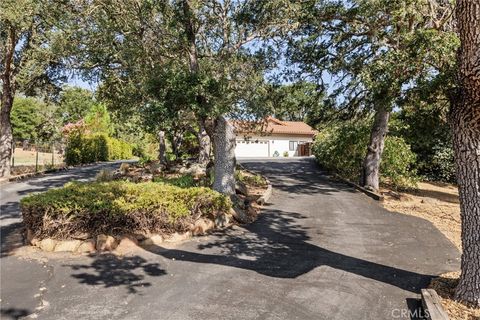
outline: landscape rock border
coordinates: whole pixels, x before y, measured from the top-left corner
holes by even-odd
[[[138,250],[139,247],[145,247],[167,243],[172,244],[182,242],[196,236],[204,235],[214,230],[218,230],[227,228],[233,225],[231,214],[223,214],[220,220],[218,217],[215,221],[202,217],[198,219],[190,226],[190,230],[183,232],[177,232],[168,235],[162,234],[154,234],[147,236],[128,235],[115,236],[102,234],[92,237],[87,236],[87,238],[83,240],[78,239],[58,240],[50,238],[46,238],[41,240],[33,238],[30,230],[26,230],[26,242],[31,245],[40,249],[46,252],[70,252],[76,254],[111,252],[119,254],[126,254]]]
[[[267,188],[263,195],[261,196],[256,200],[257,204],[262,205],[263,205],[268,202],[271,197],[273,192],[273,188],[271,183],[269,179],[266,177],[262,175],[262,176],[266,182],[267,186]],[[242,170],[253,175],[258,175],[258,173],[256,173],[250,170],[246,169],[243,165],[239,164],[238,165],[241,169]]]

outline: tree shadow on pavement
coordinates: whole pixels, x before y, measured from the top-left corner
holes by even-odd
[[[422,287],[428,284],[433,276],[409,271],[398,268],[353,257],[319,247],[308,242],[309,238],[304,227],[300,226],[297,221],[306,217],[296,213],[288,213],[277,210],[268,209],[255,223],[245,226],[246,232],[240,232],[232,230],[223,233],[219,232],[213,235],[214,240],[206,244],[199,244],[192,250],[168,249],[158,246],[152,246],[146,249],[165,258],[197,263],[216,264],[254,271],[270,277],[281,278],[296,278],[320,266],[327,266],[398,287],[411,292],[418,293]]]
[[[152,283],[145,281],[147,276],[153,277],[166,275],[165,270],[161,269],[159,263],[150,263],[145,259],[139,256],[119,257],[113,254],[93,254],[88,256],[94,260],[89,264],[63,265],[71,268],[74,271],[85,271],[81,273],[75,273],[71,275],[74,278],[78,279],[80,284],[97,285],[101,285],[106,288],[122,286],[126,288],[129,293],[138,293],[138,288],[149,287]]]
[[[10,308],[2,308],[0,311],[1,317],[2,315],[1,319],[15,319],[15,320],[23,318],[31,314],[33,312],[31,311],[26,309]]]

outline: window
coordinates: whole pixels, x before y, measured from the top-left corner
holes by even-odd
[[[289,141],[289,151],[296,151],[298,146],[298,142],[296,141]]]

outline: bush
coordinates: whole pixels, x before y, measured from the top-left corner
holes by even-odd
[[[289,155],[288,151],[284,151],[283,153],[283,157],[289,157]]]
[[[141,183],[134,183],[119,181],[112,182],[70,183],[59,189],[52,189],[44,193],[28,196],[21,200],[21,209],[25,226],[32,231],[36,238],[72,239],[78,234],[87,233],[91,235],[106,234],[114,235],[182,232],[188,230],[191,223],[201,216],[209,216],[213,218],[219,214],[228,212],[231,207],[230,199],[208,188],[181,188],[169,185],[151,182]]]
[[[370,131],[370,121],[363,122],[349,122],[339,125],[329,127],[321,131],[317,136],[312,150],[317,160],[324,168],[338,173],[348,179],[354,181],[359,181],[363,163],[366,154]],[[385,141],[385,148],[382,156],[382,160],[380,169],[382,181],[391,183],[395,187],[411,187],[415,185],[416,181],[416,172],[412,169],[416,159],[415,155],[410,149],[403,139],[398,137],[387,137]]]
[[[265,186],[267,184],[264,178],[260,175],[248,175],[244,173],[240,170],[236,170],[235,175],[236,180],[237,180],[244,183],[244,184],[259,187]]]
[[[177,187],[184,188],[186,188],[195,187],[199,185],[192,175],[185,175],[175,178],[154,177],[154,182],[172,185]]]
[[[107,161],[124,159],[128,159],[132,158],[132,147],[127,143],[123,141],[109,137],[104,134],[87,135],[75,132],[68,136],[66,149],[65,152],[65,160],[68,165],[73,165],[97,162],[98,161]]]

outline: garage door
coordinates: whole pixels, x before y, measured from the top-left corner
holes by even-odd
[[[236,145],[235,153],[236,157],[268,157],[269,145],[269,141],[257,140],[248,141],[244,140],[237,140]]]

